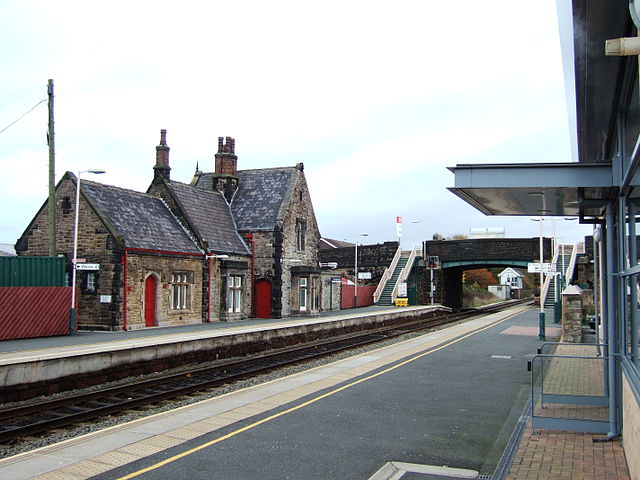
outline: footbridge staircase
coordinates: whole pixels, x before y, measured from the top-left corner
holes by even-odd
[[[374,294],[374,302],[378,305],[393,305],[398,295],[399,286],[404,283],[409,275],[417,257],[421,251],[421,247],[414,247],[412,250],[404,251],[399,247],[390,265],[385,271]]]
[[[564,286],[571,284],[574,274],[577,256],[585,253],[584,243],[580,242],[572,245],[564,245],[560,244],[556,245],[551,263],[552,272],[546,275],[541,292],[545,307],[553,307],[555,302],[560,300],[560,296]]]

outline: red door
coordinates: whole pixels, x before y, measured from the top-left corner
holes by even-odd
[[[271,283],[266,280],[262,279],[257,281],[255,286],[256,298],[256,313],[255,311],[256,318],[270,318],[272,303],[271,305],[272,288]]]
[[[157,283],[155,278],[152,274],[145,280],[145,326],[148,327],[156,326],[155,315],[156,305],[156,287]]]

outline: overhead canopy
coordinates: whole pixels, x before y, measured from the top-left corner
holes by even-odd
[[[562,163],[533,164],[462,164],[448,169],[455,174],[455,186],[448,189],[486,215],[557,216],[579,216],[583,219],[600,216],[606,201],[615,190],[610,164]]]

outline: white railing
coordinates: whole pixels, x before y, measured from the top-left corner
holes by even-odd
[[[414,247],[411,252],[406,263],[397,279],[392,292],[392,297],[391,299],[394,304],[397,297],[398,286],[403,282],[405,282],[410,273],[412,267],[414,262],[417,255],[418,247]]]
[[[544,283],[541,289],[540,298],[541,305],[544,306],[544,304],[546,300],[549,288],[552,280],[555,274],[551,273],[553,274],[548,274],[545,276]]]
[[[374,303],[377,303],[387,282],[394,272],[399,260],[401,256],[402,250],[400,244],[397,250],[389,267],[385,269],[382,277],[374,293],[373,297]]]
[[[574,244],[572,249],[570,261],[565,273],[566,283],[567,285],[571,284],[574,273],[576,261],[579,249],[579,246],[576,244]],[[583,246],[584,249],[584,243]]]

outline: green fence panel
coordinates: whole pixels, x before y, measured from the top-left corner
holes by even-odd
[[[26,257],[16,256],[14,257],[0,257],[0,287],[59,287],[66,286],[65,257]]]

